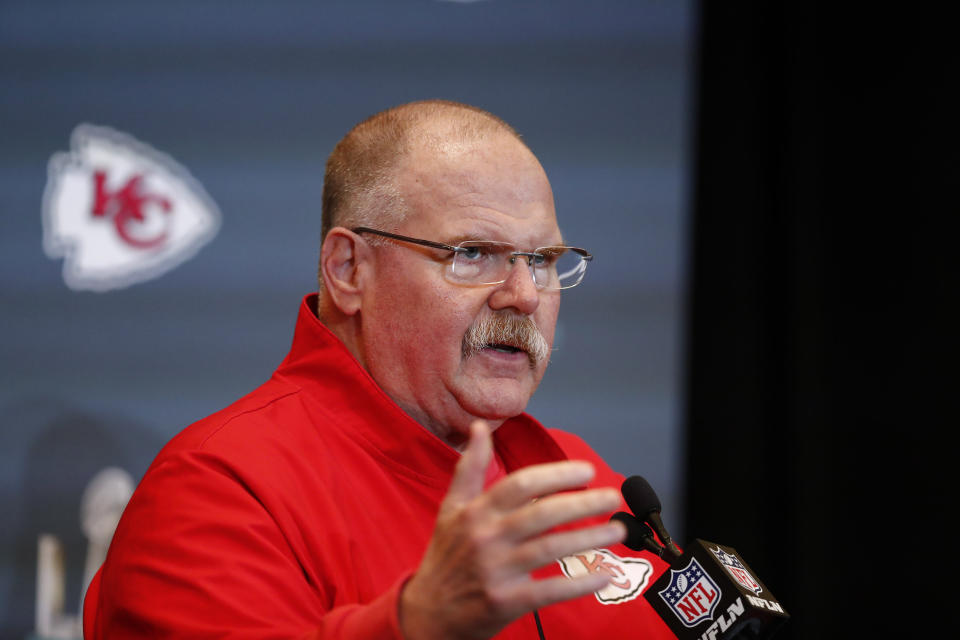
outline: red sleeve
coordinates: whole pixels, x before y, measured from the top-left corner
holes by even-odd
[[[230,466],[213,454],[194,451],[176,455],[155,464],[142,482],[122,517],[96,587],[89,591],[85,611],[85,636],[90,639],[189,637],[356,639],[400,639],[397,606],[402,580],[369,603],[334,606],[332,587],[310,581],[281,527]]]

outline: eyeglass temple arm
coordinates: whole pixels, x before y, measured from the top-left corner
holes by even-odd
[[[460,253],[466,251],[466,249],[432,241],[405,236],[360,226],[352,228],[351,231],[358,234],[364,233],[368,233],[411,243]]]
[[[467,251],[467,249],[446,244],[387,232],[367,227],[359,226],[351,229],[351,231],[358,234],[365,233],[369,233],[416,244],[455,252],[459,253]],[[579,254],[586,261],[591,261],[594,257],[587,250],[576,247],[564,247]],[[534,252],[515,252],[514,255],[522,255],[532,257],[539,255]]]

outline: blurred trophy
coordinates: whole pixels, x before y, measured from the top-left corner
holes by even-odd
[[[88,542],[78,615],[70,615],[64,611],[66,577],[66,568],[63,545],[54,534],[41,534],[38,538],[38,550],[35,633],[34,639],[76,639],[82,637],[82,623],[83,599],[92,578],[105,559],[108,548],[120,517],[134,489],[134,483],[130,474],[119,468],[109,467],[100,471],[90,480],[82,495],[80,509],[80,524]]]

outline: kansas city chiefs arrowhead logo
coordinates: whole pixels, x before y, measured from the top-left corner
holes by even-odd
[[[72,133],[70,151],[53,154],[48,166],[48,179],[43,200],[43,247],[49,258],[64,258],[63,278],[71,289],[101,291],[124,287],[158,277],[190,258],[217,234],[220,223],[220,213],[212,199],[186,169],[164,154],[130,136],[105,127],[81,124]]]
[[[620,604],[637,598],[646,587],[653,573],[653,566],[643,558],[621,557],[605,549],[592,549],[584,552],[561,558],[558,562],[564,575],[571,578],[598,572],[607,574],[611,579],[609,584],[594,594],[600,604]]]

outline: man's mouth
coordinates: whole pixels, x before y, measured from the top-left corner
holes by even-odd
[[[540,363],[546,362],[549,355],[549,345],[536,325],[531,318],[505,310],[501,310],[492,315],[482,317],[469,327],[463,338],[462,345],[463,358],[467,358],[482,353],[510,356],[525,355],[531,368],[535,368]],[[503,362],[511,362],[516,358],[507,358]]]
[[[523,351],[523,350],[519,348],[512,345],[507,344],[493,343],[486,343],[485,348],[494,350],[498,352],[511,354],[516,353]]]

